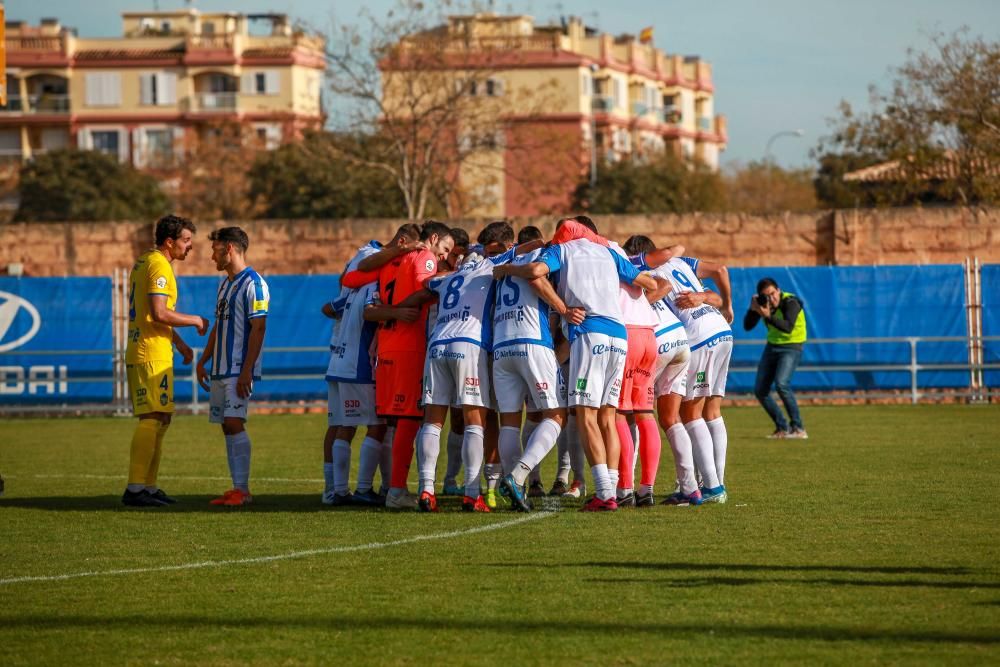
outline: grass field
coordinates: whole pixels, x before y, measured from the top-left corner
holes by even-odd
[[[4,420],[0,424],[0,468],[8,487],[0,506],[0,664],[538,664],[928,663],[985,664],[1000,662],[1000,405],[807,408],[810,441],[773,442],[760,437],[769,430],[760,409],[729,409],[728,504],[583,515],[567,504],[559,511],[468,515],[451,503],[437,516],[322,508],[319,444],[326,423],[323,415],[253,417],[255,505],[245,511],[215,511],[206,501],[227,487],[223,438],[202,418],[178,418],[169,432],[161,485],[183,502],[174,509],[131,511],[120,506],[132,422],[125,419]],[[661,492],[674,477],[668,452],[661,466]],[[550,459],[543,480],[552,482]]]

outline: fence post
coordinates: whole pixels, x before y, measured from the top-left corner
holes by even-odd
[[[911,404],[917,404],[919,395],[918,393],[917,362],[917,348],[918,338],[909,337],[908,340],[910,347],[910,364],[911,386]]]

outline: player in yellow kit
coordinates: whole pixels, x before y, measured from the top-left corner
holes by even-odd
[[[128,285],[129,307],[129,321],[126,360],[127,377],[134,413],[139,419],[131,444],[128,484],[121,501],[127,506],[150,507],[167,505],[176,502],[157,487],[157,476],[163,439],[174,411],[173,346],[180,352],[185,364],[191,364],[193,351],[174,331],[174,327],[195,326],[200,335],[205,335],[209,323],[204,317],[176,312],[177,286],[171,264],[175,259],[184,260],[192,248],[195,228],[191,220],[168,214],[157,222],[155,233],[156,246],[139,257],[131,272]]]

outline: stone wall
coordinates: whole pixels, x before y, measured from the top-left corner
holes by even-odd
[[[606,236],[622,242],[631,234],[645,234],[658,243],[683,242],[691,255],[720,260],[732,266],[783,266],[936,263],[959,263],[972,255],[987,263],[1000,263],[1000,211],[957,208],[926,208],[922,209],[851,210],[764,216],[721,214],[595,216],[595,221]],[[152,224],[122,222],[114,223],[0,223],[0,275],[8,272],[9,264],[22,264],[25,276],[109,275],[113,269],[130,267],[135,257],[152,244]],[[357,247],[371,239],[389,240],[402,220],[273,220],[239,223],[251,237],[249,260],[262,274],[338,273]],[[194,250],[186,262],[175,262],[175,271],[181,275],[214,274],[207,237],[209,229],[233,223],[200,223]],[[550,235],[554,219],[514,219],[515,228],[534,223]],[[473,232],[482,227],[482,221],[456,223]]]

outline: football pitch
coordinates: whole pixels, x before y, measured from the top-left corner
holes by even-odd
[[[0,471],[7,483],[0,510],[0,664],[210,664],[681,664],[860,663],[997,664],[1000,655],[1000,406],[940,406],[805,407],[809,441],[768,441],[768,421],[759,408],[729,408],[728,504],[686,508],[657,507],[597,515],[576,512],[582,501],[554,501],[534,513],[465,514],[451,498],[437,515],[323,507],[320,503],[323,415],[251,416],[254,506],[232,512],[208,506],[208,500],[229,487],[222,436],[205,418],[178,417],[167,436],[160,484],[182,503],[157,510],[133,510],[120,505],[133,419],[0,420]],[[672,461],[665,439],[657,494],[672,491]],[[543,481],[552,484],[552,455],[544,463]]]

